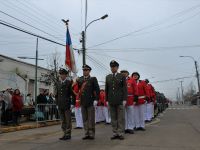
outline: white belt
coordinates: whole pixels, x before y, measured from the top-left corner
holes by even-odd
[[[146,98],[146,96],[139,96],[138,99],[142,99]]]
[[[128,96],[133,96],[133,94],[128,94]]]

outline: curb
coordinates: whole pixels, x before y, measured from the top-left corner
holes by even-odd
[[[36,123],[33,125],[22,125],[15,127],[10,127],[2,128],[0,129],[0,133],[6,133],[18,131],[23,130],[31,129],[44,127],[56,125],[60,124],[60,120],[59,122],[55,121],[51,122],[42,123],[37,125]]]
[[[50,126],[57,125],[61,124],[60,123],[60,121],[51,121],[53,122],[49,122],[38,124],[37,126],[36,122],[34,125],[22,125],[15,127],[11,127],[1,128],[0,130],[0,134],[3,133],[15,132],[17,131],[30,129],[39,128]],[[155,118],[151,123],[147,123],[146,126],[155,125],[153,124],[157,124],[161,121],[160,120],[159,118]]]
[[[152,122],[146,124],[146,126],[148,126],[160,123],[160,119],[159,118],[155,118]]]

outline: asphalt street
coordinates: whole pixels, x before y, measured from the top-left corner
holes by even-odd
[[[78,150],[82,149],[93,150],[101,150],[105,149],[110,150],[150,150],[200,150],[200,108],[193,106],[180,106],[179,105],[172,107],[168,108],[158,119],[151,124],[147,125],[146,131],[138,131],[133,135],[125,135],[125,140],[121,141],[117,140],[111,141],[110,138],[112,134],[111,126],[109,125],[100,124],[96,125],[96,139],[92,141],[83,141],[82,138],[84,134],[83,130],[78,129],[72,131],[72,139],[69,141],[60,141],[59,139],[62,135],[62,133],[59,125],[41,128],[20,131],[0,134],[0,150],[57,150],[55,149],[64,150]]]

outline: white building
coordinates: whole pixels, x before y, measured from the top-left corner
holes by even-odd
[[[13,89],[19,88],[21,92],[23,95],[27,95],[29,92],[34,98],[34,92],[35,86],[34,81],[35,83],[35,65],[30,64],[25,62],[14,59],[0,54],[0,90],[9,87]],[[38,72],[37,95],[42,89],[46,89],[50,91],[48,92],[53,92],[53,86],[48,84],[44,78],[44,75],[48,73],[50,71],[47,69],[42,67],[38,67]]]

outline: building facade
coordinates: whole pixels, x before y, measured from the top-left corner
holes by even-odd
[[[31,64],[21,61],[17,60],[13,58],[2,55],[0,55],[0,90],[2,90],[8,88],[8,87],[14,89],[19,88],[21,92],[24,96],[25,97],[29,92],[33,97],[35,99],[34,94],[35,96],[35,65]],[[41,90],[45,89],[49,91],[49,92],[53,92],[53,84],[51,84],[46,75],[51,71],[45,68],[41,67],[38,66],[37,83],[37,93],[39,94]]]

